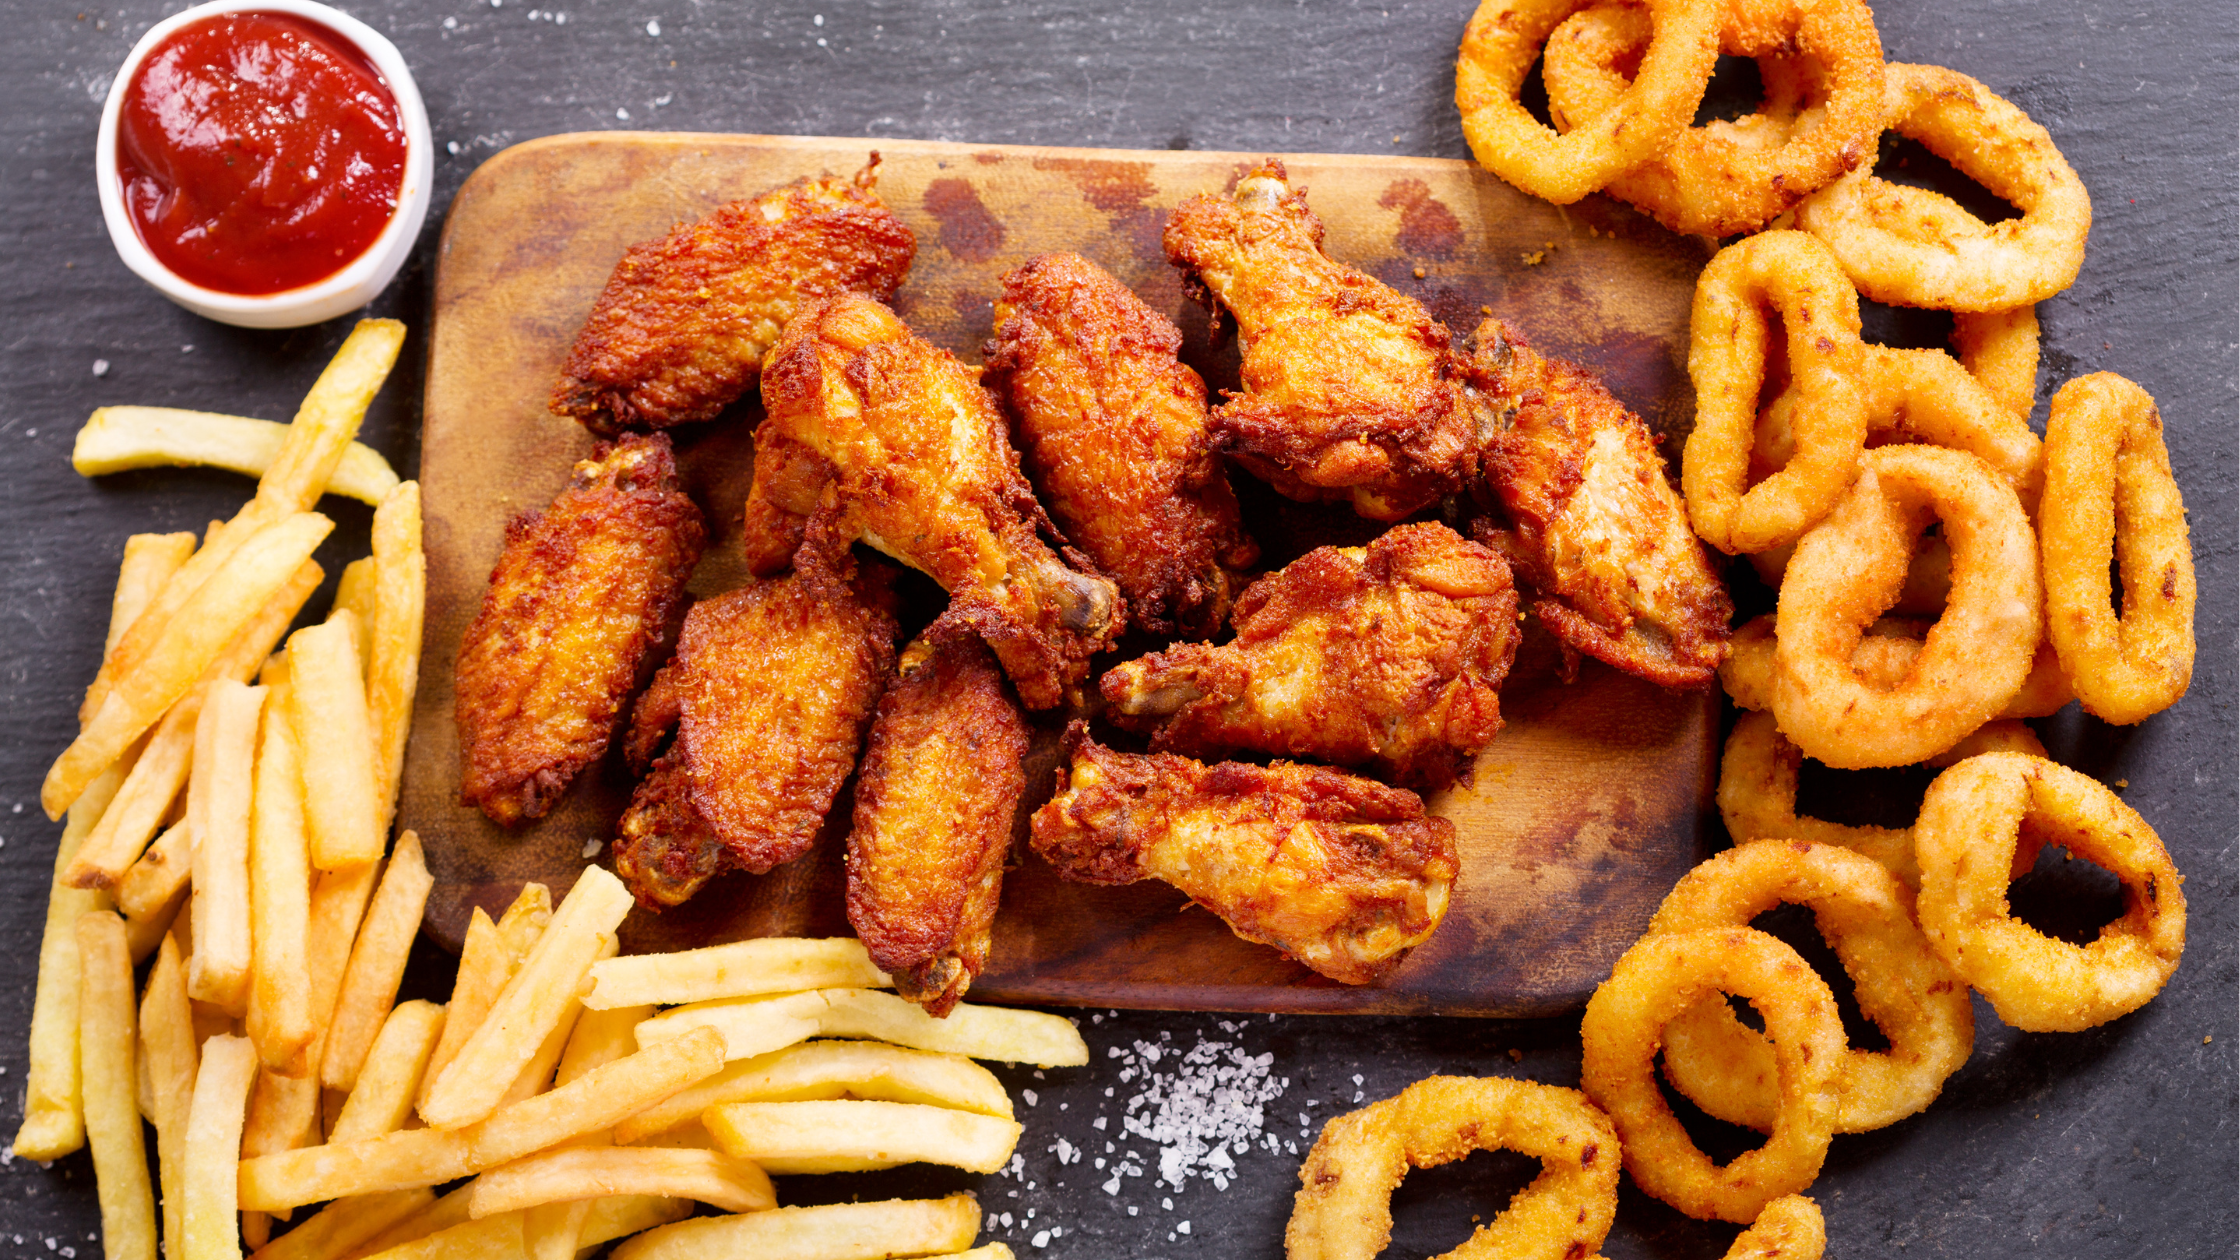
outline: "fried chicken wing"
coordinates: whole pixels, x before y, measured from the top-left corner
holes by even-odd
[[[617,862],[642,903],[656,908],[679,903],[715,872],[733,865],[760,874],[807,851],[851,770],[866,726],[894,660],[895,621],[890,607],[892,570],[868,564],[852,583],[815,568],[745,587],[696,604],[686,616],[675,660],[647,696],[649,711],[633,724],[631,744],[640,753],[651,746],[665,716],[675,713],[675,740],[642,782],[620,827]]]
[[[1733,604],[1692,529],[1647,426],[1614,398],[1590,372],[1568,362],[1543,357],[1501,320],[1488,320],[1477,330],[1471,368],[1479,388],[1495,404],[1497,420],[1480,456],[1484,480],[1477,492],[1499,506],[1509,527],[1481,521],[1474,531],[1481,540],[1502,549],[1533,596],[1531,611],[1569,648],[1668,687],[1708,687],[1725,655]]]
[[[1128,755],[1097,744],[1078,721],[1066,733],[1074,761],[1066,785],[1032,820],[1032,846],[1068,880],[1114,886],[1153,877],[1173,885],[1224,920],[1240,938],[1268,944],[1324,976],[1349,984],[1377,984],[1440,925],[1459,867],[1452,823],[1426,814],[1416,794],[1330,769],[1293,763],[1208,765],[1176,755]]]
[[[457,660],[455,717],[461,754],[461,798],[504,826],[543,816],[581,770],[604,754],[632,690],[670,629],[671,616],[706,542],[701,513],[677,485],[673,454],[666,436],[628,436],[577,465],[571,482],[542,514],[528,514],[511,521],[478,615],[465,633]]]
[[[998,409],[972,371],[914,334],[883,304],[862,295],[844,295],[803,312],[787,328],[765,366],[762,389],[768,416],[755,435],[754,479],[745,511],[746,553],[757,574],[779,571],[812,537],[823,551],[859,540],[927,574],[951,594],[951,607],[988,641],[1029,708],[1049,708],[1086,675],[1089,658],[1117,635],[1125,612],[1115,583],[1091,572],[1087,557],[1053,550],[1039,531],[1056,532],[1022,476]]]
[[[1420,304],[1365,274],[1335,262],[1322,252],[1323,225],[1289,184],[1283,164],[1271,158],[1239,182],[1232,197],[1195,196],[1173,212],[1163,237],[1168,257],[1201,291],[1235,317],[1241,344],[1244,392],[1214,410],[1215,446],[1293,499],[1346,499],[1366,518],[1397,521],[1462,487],[1479,423],[1449,331]]]
[[[1038,257],[1005,276],[994,312],[998,335],[986,347],[988,384],[1010,406],[1020,453],[1044,502],[1070,539],[1117,581],[1135,625],[1160,636],[1206,638],[1218,631],[1243,572],[1257,559],[1258,548],[1244,532],[1225,469],[1210,446],[1204,382],[1177,358],[1182,335],[1103,268],[1074,253]]]
[[[763,360],[785,323],[803,306],[838,293],[857,290],[890,299],[914,261],[915,236],[876,196],[877,153],[851,181],[828,175],[800,181],[732,203],[662,239],[633,245],[619,262],[574,342],[551,400],[552,409],[607,437],[627,427],[662,427],[711,418],[754,386]]]
[[[1111,716],[1123,726],[1152,732],[1152,748],[1201,758],[1244,749],[1366,766],[1407,786],[1433,791],[1451,783],[1501,728],[1498,693],[1518,646],[1517,601],[1508,566],[1493,552],[1434,523],[1396,526],[1363,548],[1321,547],[1245,589],[1234,612],[1235,640],[1223,645],[1179,644],[1112,669],[1099,682]]]
[[[903,650],[898,675],[880,701],[859,775],[847,860],[847,918],[878,967],[894,976],[897,992],[938,1016],[949,1013],[987,963],[1004,867],[1024,786],[1028,731],[1023,715],[1007,694],[1001,671],[976,633],[944,617]]]

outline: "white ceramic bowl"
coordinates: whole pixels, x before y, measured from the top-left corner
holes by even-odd
[[[429,207],[434,145],[421,96],[401,54],[383,35],[344,13],[312,0],[211,0],[157,23],[140,39],[113,79],[102,116],[97,140],[96,175],[101,207],[113,244],[128,267],[176,303],[218,322],[252,328],[288,328],[318,323],[366,305],[395,277],[413,248]],[[158,260],[143,244],[124,204],[117,162],[117,136],[124,97],[143,60],[171,33],[204,17],[235,12],[284,13],[323,25],[358,47],[381,75],[397,104],[406,135],[406,159],[397,205],[383,231],[366,251],[337,273],[310,285],[267,295],[239,295],[206,288],[179,277]]]

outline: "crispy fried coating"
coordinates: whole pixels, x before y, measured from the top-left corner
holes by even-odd
[[[1114,668],[1099,681],[1112,718],[1126,727],[1152,731],[1152,748],[1201,758],[1243,749],[1362,765],[1419,791],[1451,784],[1501,728],[1498,694],[1519,642],[1516,596],[1507,564],[1495,553],[1434,522],[1396,526],[1363,548],[1322,547],[1246,588],[1234,610],[1235,639],[1225,645],[1180,644]]]
[[[1240,938],[1271,945],[1322,975],[1349,984],[1373,984],[1390,974],[1441,923],[1459,867],[1452,823],[1426,814],[1416,794],[1327,768],[1292,763],[1211,765],[1169,754],[1136,755],[1117,752],[1096,743],[1077,720],[1066,735],[1074,759],[1067,784],[1032,820],[1032,845],[1065,879],[1114,886],[1152,877],[1168,882],[1223,919]]]
[[[1135,625],[1163,637],[1207,638],[1218,632],[1243,573],[1258,557],[1258,547],[1241,528],[1238,506],[1224,467],[1210,445],[1204,383],[1178,359],[1180,331],[1102,268],[1075,253],[1043,255],[1005,275],[994,313],[998,335],[986,347],[988,385],[1010,408],[1020,452],[1041,497],[1070,539],[1118,582]]]
[[[1168,257],[1198,289],[1235,317],[1241,342],[1243,392],[1214,410],[1215,446],[1294,500],[1346,499],[1366,518],[1397,521],[1462,487],[1480,420],[1448,329],[1412,299],[1322,253],[1323,224],[1289,186],[1283,163],[1270,158],[1238,183],[1233,197],[1194,196],[1172,214],[1163,239]]]
[[[847,918],[877,965],[894,977],[897,992],[939,1017],[949,1013],[987,963],[1004,867],[1024,786],[1028,731],[1024,716],[1007,694],[1001,670],[979,637],[959,622],[943,618],[903,650],[898,674],[880,701],[859,775],[847,859]]]
[[[701,512],[677,486],[673,454],[666,436],[628,436],[577,465],[572,480],[545,512],[512,520],[478,615],[465,633],[457,660],[455,718],[459,737],[462,799],[504,826],[543,816],[581,770],[604,754],[630,693],[667,634],[676,604],[706,542]]]
[[[732,865],[760,874],[807,851],[851,770],[866,726],[893,664],[897,626],[890,608],[892,569],[867,564],[852,584],[817,567],[754,584],[696,604],[686,616],[675,660],[648,694],[648,711],[633,724],[632,746],[647,749],[666,714],[675,712],[676,739],[635,794],[621,828],[618,864],[642,903],[655,908],[680,902],[716,871]]]
[[[1474,530],[1480,540],[1503,550],[1533,598],[1529,609],[1570,649],[1668,687],[1708,687],[1725,653],[1734,606],[1688,522],[1684,504],[1670,483],[1651,432],[1584,368],[1537,354],[1511,327],[1493,318],[1477,329],[1471,366],[1478,388],[1496,404],[1497,421],[1481,452],[1482,482],[1476,492],[1504,515],[1507,526],[1482,520]]]
[[[711,418],[754,386],[763,360],[785,323],[803,306],[838,293],[856,290],[891,299],[915,259],[915,236],[875,195],[878,154],[851,181],[825,174],[725,205],[700,221],[679,226],[663,239],[633,245],[617,265],[570,350],[550,403],[553,412],[578,419],[595,433],[610,436],[629,426],[658,428]]]
[[[1019,469],[997,406],[969,368],[912,333],[885,305],[862,295],[844,295],[804,311],[786,329],[766,364],[761,388],[768,416],[756,432],[754,479],[745,511],[745,544],[750,566],[760,575],[783,569],[807,539],[825,553],[858,539],[935,579],[951,596],[951,609],[987,639],[1029,708],[1049,708],[1086,675],[1089,657],[1110,643],[1124,621],[1124,607],[1115,583],[1093,573],[1085,555],[1055,552],[1038,531],[1056,533]]]

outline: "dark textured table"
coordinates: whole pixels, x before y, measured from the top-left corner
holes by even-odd
[[[2200,579],[2199,658],[2191,693],[2176,709],[2127,730],[2066,713],[2038,724],[2057,757],[2113,784],[2158,828],[2187,878],[2191,946],[2172,985],[2143,1012],[2078,1036],[2015,1034],[1979,1005],[1977,1052],[1929,1113],[1879,1133],[1838,1139],[1813,1193],[1826,1209],[1834,1256],[2228,1257],[2236,1249],[2235,1016],[2235,9],[2228,2],[2071,6],[1983,0],[1912,6],[1889,0],[1877,15],[1891,59],[1947,64],[1980,78],[2045,124],[2093,192],[2097,219],[2079,283],[2046,305],[2041,400],[2067,376],[2107,368],[2137,379],[2159,398],[2191,519]],[[415,336],[363,434],[405,471],[413,467],[431,249],[450,192],[495,149],[546,133],[599,128],[742,131],[1080,145],[1465,155],[1450,90],[1467,0],[1428,4],[885,4],[838,0],[741,6],[660,0],[538,8],[519,0],[352,5],[402,47],[425,93],[439,147],[436,204],[417,259],[374,309],[410,321]],[[105,240],[91,177],[95,123],[109,76],[142,29],[177,4],[91,8],[7,0],[0,63],[0,516],[9,539],[0,643],[0,1053],[0,1129],[16,1125],[36,950],[56,827],[39,815],[36,790],[93,668],[117,553],[130,532],[195,528],[234,509],[247,484],[226,474],[172,471],[81,481],[66,462],[74,428],[99,403],[176,404],[285,418],[343,333],[343,322],[282,334],[225,329],[174,308],[123,269]],[[1012,1175],[984,1179],[922,1171],[785,1182],[789,1202],[979,1186],[991,1239],[1049,1256],[1278,1256],[1299,1155],[1324,1117],[1434,1072],[1494,1073],[1572,1084],[1579,1068],[1576,1023],[1119,1015],[1083,1021],[1095,1062],[1085,1070],[1009,1074],[1029,1128]],[[93,1255],[97,1208],[83,1154],[46,1166],[0,1166],[0,1256]],[[1410,1178],[1398,1197],[1396,1257],[1453,1247],[1531,1174],[1521,1158],[1485,1154]],[[1734,1229],[1691,1222],[1628,1188],[1606,1253],[1615,1258],[1716,1256]],[[2042,912],[2113,904],[2108,886],[2053,873],[2038,881]],[[362,554],[368,513],[329,501],[342,525],[322,561]],[[447,960],[418,957],[407,987],[434,990]],[[1159,1183],[1162,1148],[1184,1184]]]

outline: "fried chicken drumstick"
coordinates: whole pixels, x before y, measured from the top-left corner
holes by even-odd
[[[664,435],[626,437],[576,466],[572,480],[546,511],[512,520],[478,615],[465,633],[456,664],[456,720],[461,758],[461,798],[504,826],[543,816],[582,769],[603,755],[631,693],[666,635],[678,600],[706,542],[701,513],[678,488],[670,443]]]
[[[1232,198],[1196,195],[1172,213],[1163,239],[1168,257],[1202,293],[1233,314],[1240,337],[1244,391],[1213,411],[1214,444],[1293,500],[1347,499],[1362,516],[1397,521],[1463,486],[1481,411],[1470,403],[1461,359],[1451,348],[1451,333],[1419,303],[1322,253],[1323,224],[1289,186],[1283,164],[1271,158],[1238,183]]]
[[[1495,404],[1497,420],[1480,456],[1484,479],[1477,492],[1505,515],[1507,527],[1481,520],[1472,532],[1507,555],[1521,582],[1532,590],[1531,612],[1569,648],[1668,687],[1707,687],[1725,656],[1733,603],[1688,522],[1684,504],[1669,482],[1651,432],[1584,368],[1541,356],[1502,320],[1489,319],[1475,332],[1471,370],[1479,390]]]
[[[1117,580],[1135,625],[1163,637],[1207,638],[1219,630],[1243,571],[1255,561],[1259,549],[1241,528],[1237,502],[1209,437],[1204,383],[1177,358],[1181,333],[1109,273],[1076,253],[1041,256],[1004,276],[994,312],[997,333],[985,350],[989,387],[1009,404],[1024,464],[1055,519],[1101,570]]]
[[[1379,775],[1424,791],[1449,785],[1501,728],[1498,693],[1518,646],[1517,598],[1502,557],[1434,522],[1394,527],[1363,548],[1321,547],[1244,590],[1233,617],[1237,637],[1226,645],[1180,644],[1112,669],[1099,682],[1111,716],[1123,726],[1152,732],[1152,748],[1201,758],[1243,749],[1369,766]]]
[[[703,220],[679,226],[663,239],[633,245],[619,262],[571,348],[550,405],[557,414],[574,417],[595,433],[609,437],[627,427],[659,428],[711,418],[754,386],[764,357],[791,316],[814,301],[851,290],[891,299],[915,259],[915,236],[882,204],[875,191],[877,153],[852,180],[823,175],[725,205]]]
[[[768,416],[756,432],[753,482],[745,512],[745,543],[750,565],[759,575],[780,571],[803,545],[841,548],[858,539],[931,577],[951,594],[951,610],[987,639],[1028,708],[1049,708],[1086,675],[1089,657],[1113,641],[1125,614],[1116,584],[1089,571],[1087,557],[1054,551],[1041,534],[1056,533],[1019,469],[998,409],[970,369],[912,333],[890,309],[870,298],[851,293],[810,308],[790,323],[766,363],[761,387]]]
[[[655,909],[683,902],[713,875],[732,865],[760,874],[807,851],[854,764],[862,736],[894,660],[895,620],[890,608],[892,569],[867,563],[851,583],[815,565],[781,579],[765,580],[694,605],[685,620],[676,657],[641,699],[628,745],[635,758],[657,749],[661,731],[674,724],[675,739],[641,784],[620,826],[615,867],[643,904]]]
[[[1131,755],[1098,745],[1078,721],[1066,733],[1073,760],[1068,783],[1032,820],[1032,846],[1068,880],[1114,886],[1153,877],[1173,885],[1224,920],[1239,937],[1273,946],[1324,976],[1349,984],[1377,984],[1441,923],[1459,867],[1452,823],[1426,814],[1416,794],[1326,768],[1290,763],[1208,765],[1171,754]]]
[[[898,993],[940,1017],[952,1009],[987,963],[1004,867],[1024,786],[1028,731],[1022,714],[1006,693],[1003,675],[977,634],[944,617],[903,650],[898,673],[879,703],[855,791],[854,829],[847,841],[847,915],[875,964],[893,976]]]

